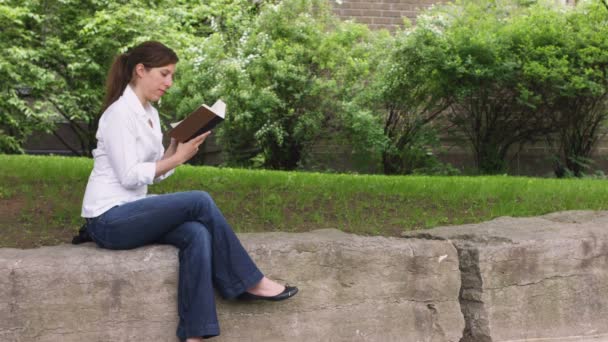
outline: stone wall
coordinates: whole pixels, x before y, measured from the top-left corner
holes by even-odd
[[[306,233],[264,233],[240,235],[244,245],[263,271],[271,278],[297,285],[301,293],[285,302],[246,303],[217,299],[222,334],[216,341],[389,341],[462,342],[537,341],[608,341],[608,232],[608,212],[579,211],[558,213],[534,218],[500,218],[486,223],[439,228],[403,234],[403,238],[365,237],[346,234],[335,230],[322,230]],[[64,245],[25,250],[0,248],[0,341],[166,341],[177,341],[174,332],[176,324],[177,250],[168,246],[151,246],[128,251],[101,250],[90,243],[79,246]]]
[[[461,342],[532,341],[608,341],[608,298],[605,294],[608,284],[608,212],[570,211],[529,218],[500,218],[485,223],[433,229],[429,231],[403,234],[409,237],[436,239],[451,241],[458,250],[462,283],[460,293],[461,308],[467,324]]]
[[[281,303],[246,303],[218,299],[218,311],[222,335],[213,341],[436,341],[457,342],[464,327],[458,299],[460,276],[456,249],[449,242],[441,241],[353,236],[334,230],[324,230],[310,233],[295,234],[277,233],[240,235],[244,245],[262,270],[271,278],[297,285],[301,292],[293,298]],[[168,246],[153,246],[127,251],[101,250],[90,243],[82,246],[65,245],[27,250],[0,249],[0,341],[113,341],[175,341],[177,273],[177,250]]]

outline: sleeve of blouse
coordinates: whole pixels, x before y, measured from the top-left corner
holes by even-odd
[[[139,162],[137,156],[136,145],[136,131],[135,124],[126,114],[115,110],[106,113],[102,124],[100,121],[105,149],[110,163],[120,182],[123,187],[130,189],[153,183],[156,170],[156,162]]]
[[[158,130],[157,132],[161,134],[162,137],[162,133],[160,129],[160,120],[159,115],[157,109],[153,107],[154,115],[154,123]],[[157,183],[167,178],[173,174],[175,169],[172,169],[154,179],[154,183]],[[161,159],[165,152],[165,150],[162,141],[161,141],[159,145]]]
[[[175,169],[172,169],[154,179],[154,183],[157,183],[167,178],[173,174]],[[161,141],[160,148],[161,152],[160,155],[163,156],[165,151],[164,147]]]

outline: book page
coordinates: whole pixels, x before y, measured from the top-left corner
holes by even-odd
[[[172,127],[170,128],[174,128],[182,122],[184,120],[176,122],[174,123],[172,123],[168,124]]]
[[[225,118],[226,104],[221,100],[217,100],[210,109],[217,115],[221,117],[221,118]]]

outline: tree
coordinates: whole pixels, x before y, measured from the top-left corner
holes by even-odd
[[[553,7],[538,5],[522,5],[516,2],[498,2],[468,1],[434,7],[418,19],[420,23],[431,23],[423,25],[428,35],[438,37],[421,41],[419,49],[436,50],[434,54],[422,57],[421,65],[427,66],[427,80],[421,77],[420,82],[441,85],[432,89],[442,90],[437,94],[449,105],[443,116],[471,146],[479,173],[500,173],[506,171],[506,158],[513,147],[542,139],[555,130],[554,122],[550,117],[548,98],[539,94],[526,76],[525,62],[529,59],[525,51],[534,39],[531,35],[543,33],[524,29],[520,22],[535,11],[558,11]]]
[[[0,137],[0,146],[5,150],[19,151],[26,138],[34,130],[43,130],[51,132],[61,139],[54,129],[58,122],[67,123],[79,141],[78,145],[71,145],[66,141],[62,141],[67,148],[76,154],[90,155],[96,141],[94,137],[101,104],[106,73],[115,55],[144,40],[160,40],[176,50],[182,59],[187,61],[196,57],[191,47],[197,45],[199,40],[219,30],[232,30],[237,21],[232,19],[231,10],[246,3],[249,8],[257,6],[245,0],[238,1],[218,0],[203,3],[190,1],[154,1],[137,0],[126,2],[118,2],[102,0],[73,0],[55,1],[33,0],[8,0],[0,3],[0,46],[6,53],[0,56],[0,78],[2,95],[0,99],[0,128],[8,135]],[[172,101],[160,108],[162,115],[173,116]]]
[[[187,68],[188,86],[176,90],[184,100],[176,106],[180,109],[191,108],[203,101],[210,102],[219,97],[223,97],[230,111],[218,134],[231,164],[291,170],[300,167],[308,156],[307,152],[317,140],[327,135],[345,134],[343,129],[354,107],[349,104],[358,88],[369,77],[370,67],[367,57],[373,49],[371,45],[375,37],[365,25],[340,22],[332,13],[328,3],[318,0],[286,0],[275,4],[265,4],[259,8],[259,14],[244,23],[240,36],[219,32],[210,36],[202,42],[199,56]]]
[[[52,114],[47,107],[40,103],[32,103],[35,98],[42,96],[47,89],[55,85],[53,74],[39,65],[42,55],[33,43],[36,39],[35,28],[40,26],[42,22],[40,17],[30,12],[28,8],[16,3],[0,3],[0,48],[4,53],[0,55],[0,152],[13,153],[22,153],[21,145],[30,133],[35,130],[48,130],[52,126],[50,122]]]
[[[571,15],[567,27],[571,30],[565,30],[563,25],[561,29],[562,39],[569,37],[568,43],[559,54],[561,58],[565,60],[567,67],[561,82],[552,82],[551,87],[555,93],[554,107],[558,117],[558,156],[555,170],[556,176],[562,176],[569,172],[579,177],[590,168],[591,155],[598,141],[603,134],[602,129],[608,117],[608,43],[606,39],[608,32],[608,11],[604,11],[594,2],[581,4]]]
[[[608,13],[596,2],[584,2],[565,14],[551,9],[533,11],[529,16],[521,19],[517,26],[519,30],[526,33],[530,43],[523,46],[524,66],[526,82],[535,93],[544,98],[556,127],[557,135],[548,141],[557,145],[555,172],[560,178],[568,173],[581,177],[591,166],[591,153],[602,134],[601,130],[608,116],[608,43],[605,38],[608,33]]]
[[[385,174],[398,174],[411,173],[419,169],[426,169],[440,164],[429,148],[438,146],[438,140],[433,126],[437,126],[437,120],[450,105],[453,100],[443,79],[438,76],[438,70],[443,67],[446,52],[445,39],[441,32],[444,27],[440,17],[420,16],[416,26],[397,33],[395,43],[387,60],[377,78],[379,92],[375,100],[382,104],[383,130],[388,142],[382,153],[383,170]]]

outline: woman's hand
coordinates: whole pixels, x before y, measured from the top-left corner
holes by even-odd
[[[156,162],[156,167],[155,178],[160,176],[191,159],[198,151],[199,147],[209,135],[212,131],[208,131],[184,143],[178,143],[173,138],[164,158]]]
[[[184,143],[178,143],[176,149],[174,156],[180,161],[180,165],[184,163],[193,157],[198,151],[199,147],[205,140],[209,135],[212,132],[210,131],[202,134]]]
[[[170,143],[168,149],[171,150],[171,149],[175,150],[178,144],[178,142],[175,138],[171,137]]]
[[[176,149],[178,144],[177,140],[175,138],[171,138],[170,143],[161,159],[167,159],[175,154]]]

